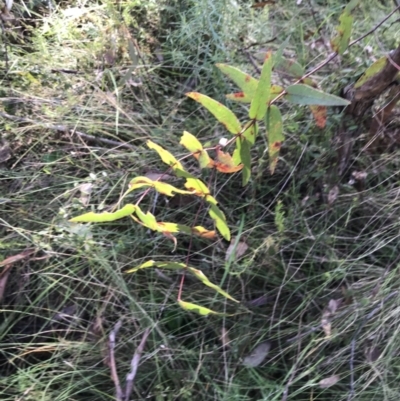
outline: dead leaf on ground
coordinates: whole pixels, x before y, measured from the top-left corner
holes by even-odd
[[[235,260],[240,258],[240,257],[244,255],[248,248],[248,246],[245,242],[241,241],[239,241],[236,245],[236,239],[232,237],[231,243],[228,248],[226,253],[225,260],[226,261],[230,260],[232,255],[234,255],[233,259]]]
[[[268,340],[259,344],[254,348],[250,354],[243,359],[243,365],[250,368],[259,366],[264,360],[268,354],[271,348],[271,344]]]
[[[224,348],[228,348],[230,345],[231,340],[230,339],[228,334],[228,330],[226,328],[222,328],[221,333],[220,340],[221,338],[222,345]]]
[[[0,302],[2,302],[2,301],[6,287],[9,275],[11,271],[10,269],[4,271],[0,277]],[[10,266],[11,268],[11,265]]]
[[[339,194],[339,187],[336,185],[329,191],[328,196],[328,204],[331,205],[335,202]]]
[[[336,312],[340,306],[343,300],[339,299],[331,299],[328,304],[322,315],[321,321],[321,325],[327,339],[331,336],[332,331],[331,318]]]
[[[322,388],[328,388],[334,385],[340,380],[340,376],[338,375],[333,375],[329,377],[324,379],[319,382],[319,387]]]

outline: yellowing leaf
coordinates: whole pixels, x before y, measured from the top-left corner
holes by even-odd
[[[136,211],[137,205],[129,204],[118,210],[115,212],[110,213],[110,212],[97,213],[91,212],[75,217],[69,220],[70,222],[83,223],[93,222],[95,223],[108,222],[117,220],[131,215]]]
[[[177,169],[184,171],[184,169],[181,163],[169,152],[157,144],[153,142],[150,140],[147,141],[147,146],[151,149],[155,150],[157,152],[164,163],[172,167],[174,170]]]
[[[151,267],[156,267],[168,269],[183,269],[186,267],[184,263],[172,262],[157,262],[153,260],[150,260],[138,266],[128,270],[124,272],[127,273],[134,273],[140,270]]]
[[[201,226],[197,226],[192,228],[192,232],[197,235],[203,238],[210,239],[214,239],[216,236],[217,235],[215,231],[213,230],[208,230]]]
[[[137,189],[144,187],[152,187],[160,193],[169,196],[173,196],[177,193],[184,194],[192,194],[192,192],[184,190],[179,189],[167,183],[156,181],[144,176],[139,176],[141,177],[136,177],[130,181],[128,190],[125,195]]]
[[[203,284],[213,289],[220,294],[229,299],[233,301],[238,303],[239,302],[218,286],[210,282],[209,280],[204,274],[201,270],[196,269],[192,267],[188,267],[188,270],[194,274]]]
[[[225,106],[219,102],[205,95],[201,94],[197,92],[192,92],[185,94],[189,97],[193,99],[201,104],[221,123],[225,126],[227,130],[233,134],[237,134],[241,132],[241,126],[239,121],[234,113]]]
[[[236,68],[225,64],[216,64],[217,67],[237,85],[242,91],[244,97],[248,97],[251,102],[256,92],[258,84],[258,80]]]
[[[282,117],[279,109],[276,105],[271,105],[267,113],[267,134],[268,144],[269,158],[270,170],[271,174],[273,174],[277,163],[279,154],[282,144],[284,140],[283,129]]]
[[[211,195],[208,188],[201,180],[194,177],[191,177],[186,179],[186,183],[184,184],[187,189],[191,191],[194,191],[194,194],[198,196],[203,197],[209,202],[215,204],[217,204],[217,202]]]
[[[190,133],[186,131],[185,130],[181,138],[180,144],[184,146],[185,148],[191,152],[199,152],[203,150],[203,147],[196,137],[194,136]]]
[[[181,307],[186,310],[197,313],[198,314],[203,316],[207,316],[211,314],[218,315],[224,315],[224,314],[216,312],[208,308],[195,304],[179,300],[178,302]]]
[[[258,83],[257,89],[253,99],[251,103],[249,114],[250,119],[261,120],[265,115],[267,108],[267,103],[270,97],[271,89],[271,76],[272,72],[273,60],[271,52],[268,52],[265,59],[261,73],[260,79]]]
[[[223,237],[224,238],[229,241],[230,239],[230,231],[228,226],[226,222],[226,219],[224,214],[215,204],[211,204],[211,206],[209,212],[210,217],[214,220],[214,221],[218,230]]]
[[[313,115],[316,122],[316,125],[320,128],[324,128],[326,124],[327,118],[327,110],[326,106],[317,106],[313,105],[309,107]]]
[[[231,93],[224,96],[227,98],[227,99],[242,103],[251,103],[253,97],[250,96],[245,94],[244,92],[237,92],[235,93]]]
[[[235,165],[234,161],[229,153],[221,151],[218,147],[216,150],[217,155],[217,159],[214,164],[217,170],[224,173],[233,173],[239,171],[243,168],[243,165]]]
[[[148,211],[147,213],[144,213],[139,206],[136,206],[135,214],[143,224],[145,226],[153,230],[157,230],[157,223],[156,219],[154,215]]]

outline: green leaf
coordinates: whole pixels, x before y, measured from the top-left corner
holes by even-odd
[[[210,216],[214,221],[217,229],[223,237],[225,239],[228,241],[230,240],[231,236],[229,228],[226,222],[226,218],[224,214],[216,205],[217,204],[211,204],[209,211]]]
[[[253,99],[251,103],[249,114],[250,119],[260,120],[264,118],[268,105],[268,101],[270,97],[271,89],[271,76],[272,72],[273,60],[271,52],[268,52],[265,59],[257,89]]]
[[[138,207],[132,204],[127,204],[122,208],[113,213],[108,212],[98,213],[90,212],[73,218],[69,220],[70,222],[83,223],[94,222],[98,223],[105,222],[109,222],[113,221],[132,215]]]
[[[295,104],[306,105],[336,106],[346,106],[350,104],[349,101],[334,95],[328,94],[316,89],[306,85],[300,84],[294,84],[296,85],[289,86],[286,90],[287,94],[285,97],[287,100]]]
[[[184,169],[181,163],[169,152],[157,144],[153,142],[150,140],[147,141],[147,146],[151,149],[155,150],[157,152],[164,163],[172,167],[174,170],[177,169],[184,171]]]
[[[355,89],[359,88],[363,85],[369,80],[380,73],[385,67],[387,63],[387,57],[385,56],[376,61],[369,67],[355,84],[354,87]]]
[[[220,294],[229,299],[235,302],[239,303],[239,301],[235,299],[226,292],[223,290],[218,286],[209,281],[209,280],[204,274],[201,270],[196,269],[192,267],[188,267],[188,270],[194,274],[203,284],[213,289]]]
[[[217,120],[225,126],[227,130],[233,134],[237,134],[241,132],[241,126],[239,121],[234,113],[225,106],[219,102],[205,95],[201,94],[197,92],[191,92],[186,94],[189,97],[203,105]]]
[[[257,136],[258,130],[258,124],[259,123],[255,122],[252,124],[243,132],[242,137],[246,139],[249,142],[250,146],[254,145]]]
[[[344,53],[348,47],[351,35],[352,28],[354,17],[350,14],[359,3],[359,0],[351,0],[347,5],[342,13],[339,18],[340,25],[336,28],[337,34],[331,41],[332,49],[340,55]]]
[[[292,77],[297,78],[299,79],[305,75],[305,71],[303,67],[296,61],[294,60],[290,60],[282,57],[279,61],[277,59],[276,67],[279,72],[289,75]]]
[[[216,312],[208,308],[192,303],[187,302],[180,300],[178,302],[181,307],[186,310],[197,313],[203,316],[207,316],[211,314],[218,315],[224,315],[224,314]]]
[[[240,148],[239,146],[240,159],[244,166],[242,170],[242,185],[244,186],[249,182],[251,175],[251,151],[250,153],[251,146],[250,142],[243,137],[241,137],[240,140]]]
[[[203,150],[203,147],[196,137],[190,133],[186,131],[185,130],[181,138],[180,144],[184,146],[187,150],[193,153],[195,152],[199,152]]]
[[[283,53],[284,51],[287,47],[289,43],[290,37],[290,36],[283,42],[282,42],[278,49],[273,56],[274,61],[273,59],[274,66],[278,66],[282,64],[283,64],[284,59],[283,58]]]
[[[352,26],[354,18],[349,13],[345,11],[341,15],[339,19],[340,25],[336,28],[337,34],[331,41],[332,50],[341,55],[345,52],[348,47],[351,35]]]
[[[255,95],[257,88],[258,84],[258,80],[236,68],[225,64],[216,64],[216,66],[238,86],[246,97],[247,97],[251,100]]]
[[[204,169],[202,168],[212,167],[214,164],[207,151],[206,150],[202,150],[198,156],[198,159],[200,167],[200,168]]]
[[[267,132],[268,145],[269,157],[270,171],[273,175],[277,162],[282,143],[284,141],[282,117],[279,109],[276,105],[271,105],[267,112],[266,120]]]

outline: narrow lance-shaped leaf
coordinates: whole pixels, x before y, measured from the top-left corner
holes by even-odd
[[[268,143],[269,159],[270,171],[273,175],[277,163],[279,154],[282,144],[284,140],[283,129],[282,117],[278,106],[272,105],[267,112],[267,116],[266,120],[267,124],[267,135]]]
[[[150,140],[147,141],[147,146],[151,149],[155,150],[157,152],[164,163],[172,167],[174,170],[177,169],[184,171],[184,169],[182,165],[171,153],[155,143]]]
[[[340,55],[344,53],[348,47],[351,35],[352,27],[354,18],[350,13],[358,4],[360,0],[352,0],[346,7],[342,14],[340,15],[339,19],[340,25],[336,29],[338,34],[332,39],[331,43],[332,49]]]
[[[241,136],[240,140],[240,144],[239,149],[240,159],[243,164],[242,175],[242,185],[244,186],[249,182],[251,175],[251,152],[250,154],[251,145],[247,139]]]
[[[266,111],[268,106],[267,103],[269,99],[271,90],[271,76],[272,72],[273,60],[271,52],[268,52],[265,59],[261,73],[260,79],[257,88],[256,92],[253,99],[251,103],[249,114],[250,119],[260,120],[264,118]]]
[[[225,126],[227,130],[233,134],[237,134],[241,132],[241,126],[239,121],[234,113],[225,106],[219,102],[205,95],[195,92],[191,92],[186,94],[189,97],[193,99],[201,104],[221,123]]]
[[[218,230],[225,240],[229,241],[231,237],[230,231],[226,221],[226,218],[224,214],[215,204],[211,204],[209,212],[210,217],[213,219]]]
[[[212,310],[208,308],[192,303],[187,302],[180,300],[178,302],[181,307],[186,310],[197,313],[198,314],[203,316],[207,316],[211,314],[216,315],[224,315],[223,313],[219,313]]]
[[[90,212],[73,218],[68,221],[72,222],[81,223],[86,223],[91,222],[96,223],[109,222],[121,219],[128,216],[132,215],[136,210],[137,206],[131,204],[127,204],[122,208],[114,212],[106,212],[98,213]]]
[[[183,190],[175,187],[170,184],[159,181],[154,181],[147,177],[143,176],[139,177],[136,177],[130,181],[128,189],[124,196],[129,193],[137,189],[145,187],[152,187],[158,192],[164,195],[173,196],[177,193],[184,194],[192,194],[192,191]]]
[[[246,97],[253,98],[256,92],[258,84],[258,80],[236,68],[225,64],[216,64],[216,66],[238,86]]]
[[[188,226],[180,224],[169,222],[158,222],[153,214],[149,212],[145,213],[141,210],[139,206],[136,206],[136,210],[135,210],[137,218],[133,215],[132,218],[139,223],[150,229],[167,235],[175,233],[194,234],[204,238],[212,239],[216,237],[215,231],[208,230],[201,226],[197,226],[192,228]]]
[[[346,106],[351,103],[349,101],[337,96],[325,93],[321,91],[306,85],[300,84],[294,84],[296,85],[289,86],[286,90],[287,94],[285,97],[287,100],[295,104],[306,105],[336,106]]]
[[[209,279],[204,275],[203,271],[190,267],[187,269],[189,270],[205,285],[213,289],[220,294],[229,299],[233,301],[238,303],[239,302],[218,286],[209,281]]]
[[[153,260],[150,260],[134,268],[127,270],[126,273],[134,273],[140,270],[152,267],[157,267],[163,269],[170,269],[174,270],[179,269],[185,269],[194,275],[206,286],[213,289],[218,293],[231,300],[238,303],[239,302],[218,286],[214,284],[206,277],[202,271],[197,269],[193,267],[187,267],[184,263],[174,262],[157,262]]]

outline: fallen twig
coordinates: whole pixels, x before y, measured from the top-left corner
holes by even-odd
[[[109,335],[109,359],[108,363],[111,371],[111,377],[113,381],[115,386],[116,396],[116,401],[129,401],[133,388],[134,379],[135,379],[139,364],[142,353],[151,330],[149,328],[144,331],[141,341],[134,354],[131,361],[131,369],[126,377],[126,381],[124,389],[121,386],[116,366],[115,355],[114,351],[116,343],[116,338],[119,331],[122,326],[122,320],[119,320],[115,325],[113,329]]]
[[[137,348],[131,361],[131,370],[129,374],[128,374],[126,378],[125,397],[124,401],[128,401],[132,392],[133,387],[133,383],[135,378],[142,353],[148,337],[150,333],[150,329],[148,327],[143,334],[143,336],[139,345]]]
[[[113,329],[109,335],[109,364],[111,371],[111,377],[114,383],[116,390],[116,401],[123,401],[123,392],[120,383],[117,371],[115,360],[115,355],[114,353],[116,341],[116,336],[122,325],[122,320],[119,320],[115,325]]]

